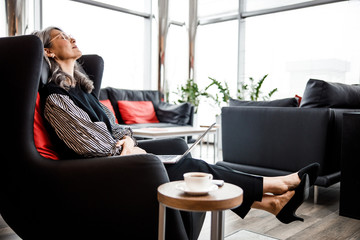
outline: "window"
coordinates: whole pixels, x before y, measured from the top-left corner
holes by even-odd
[[[236,95],[237,77],[238,47],[238,22],[236,19],[227,21],[215,21],[211,24],[199,25],[197,31],[197,35],[195,45],[195,72],[194,77],[201,90],[211,83],[210,77],[216,79],[224,84],[226,82],[231,90],[232,95]],[[219,16],[228,16],[238,11],[238,1],[230,0],[223,1],[213,0],[199,0],[198,5],[200,23],[202,19],[211,19],[213,15],[215,19]],[[210,101],[206,100],[200,104],[198,111],[198,122],[202,124],[209,124],[215,121],[215,116],[220,114],[220,109]],[[215,95],[219,90],[212,86],[207,93]]]
[[[142,17],[71,1],[61,0],[54,1],[50,0],[43,0],[43,26],[57,26],[75,37],[80,50],[85,54],[97,54],[104,58],[105,66],[102,87],[110,86],[118,88],[122,88],[141,89],[145,88],[150,89],[157,86],[148,83],[151,82],[151,75],[148,69],[150,58],[149,50],[151,41],[149,28],[150,20]]]
[[[229,21],[201,26],[198,27],[196,43],[195,62],[195,78],[201,90],[211,83],[211,81],[208,77],[214,78],[222,83],[226,82],[231,90],[231,94],[235,96],[236,92],[237,76],[238,41],[238,21],[234,20],[235,21]],[[201,104],[198,111],[199,113],[199,123],[207,123],[215,121],[215,115],[220,113],[220,109],[214,106],[212,107],[208,104]],[[214,95],[217,91],[216,87],[209,88],[209,93]],[[213,115],[213,120],[208,118]],[[210,115],[207,113],[213,113]]]
[[[238,25],[237,21],[229,21],[220,23],[199,26],[197,34],[195,59],[196,70],[195,78],[200,86],[204,87],[210,83],[208,77],[216,78],[217,80],[227,82],[232,89],[236,89],[238,46]]]
[[[165,98],[171,103],[176,102],[178,98],[177,94],[174,94],[179,86],[185,83],[188,78],[189,50],[189,42],[188,31],[187,27],[185,23],[188,19],[188,10],[189,6],[187,1],[179,0],[170,0],[169,3],[169,15],[168,15],[170,23],[168,29],[166,46],[165,63],[165,92],[170,94]]]
[[[225,14],[238,11],[238,4],[239,0],[198,0],[198,14],[199,18],[207,17],[209,16]]]
[[[353,83],[359,83],[360,71],[360,33],[354,29],[360,29],[360,2],[341,2],[341,3],[331,4],[249,18],[246,19],[245,66],[245,76],[260,79],[264,74],[269,74],[264,86],[264,92],[276,87],[280,90],[272,98],[292,97],[296,94],[302,95],[309,77],[332,82]]]
[[[8,25],[9,23],[8,14],[17,20],[16,27],[15,29],[19,31],[15,35],[29,34],[33,31],[35,22],[34,21],[34,0],[28,0],[26,1],[0,1],[0,37],[4,37],[9,36],[9,30]],[[10,9],[16,11],[16,14],[10,13]],[[16,6],[15,8],[9,8],[9,5]]]
[[[189,51],[188,46],[188,33],[186,27],[184,26],[171,25],[168,31],[166,53],[165,60],[166,72],[165,77],[167,86],[165,90],[169,92],[169,102],[175,102],[179,98],[172,92],[176,92],[177,88],[181,85],[185,83],[188,78]]]
[[[327,1],[291,0],[198,0],[198,24],[195,47],[195,67],[194,78],[201,88],[210,83],[209,76],[228,84],[234,97],[239,79],[251,77],[258,79],[269,73],[262,90],[266,92],[276,87],[280,90],[272,98],[290,97],[296,94],[301,95],[309,78],[317,78],[329,81],[348,83],[360,83],[360,31],[360,1],[342,1],[335,3],[303,8],[295,10],[287,10],[293,6],[301,7],[314,4],[320,4]],[[86,1],[90,4],[85,4],[72,0],[42,0],[43,6],[42,27],[57,26],[75,36],[79,47],[83,54],[98,54],[104,58],[105,68],[102,87],[110,86],[120,88],[143,89],[157,89],[158,73],[158,19],[151,17],[152,13],[157,11],[158,0],[120,0]],[[189,52],[188,22],[189,18],[189,1],[177,0],[169,0],[169,24],[165,60],[166,69],[165,78],[170,95],[170,101],[174,101],[176,96],[171,97],[171,93],[188,78]],[[37,16],[33,8],[39,1],[27,0],[29,12],[28,34],[41,22],[30,20]],[[238,18],[239,2],[244,2],[244,19],[241,25],[241,40],[239,44],[239,23]],[[0,14],[0,37],[7,34],[5,14]],[[257,16],[265,13],[266,9],[279,10],[280,7],[281,12]],[[91,5],[92,2],[99,5],[112,5],[116,10]],[[5,13],[5,3],[0,1],[0,13]]]
[[[0,37],[3,37],[7,35],[6,23],[7,23],[5,8],[5,1],[0,1]]]
[[[118,6],[119,7],[128,9],[140,12],[147,13],[151,13],[151,6],[149,5],[150,1],[148,0],[135,0],[137,1],[131,0],[101,0],[100,2],[114,6]]]

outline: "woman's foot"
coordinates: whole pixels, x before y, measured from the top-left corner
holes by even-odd
[[[317,163],[312,163],[296,172],[285,176],[271,177],[264,177],[263,186],[263,192],[266,193],[271,193],[279,195],[287,192],[288,191],[293,190],[299,185],[302,178],[305,174],[307,174],[309,178],[309,184],[310,186],[314,185],[314,181],[315,182],[318,175],[320,165]]]
[[[264,195],[262,200],[261,203],[263,206],[268,206],[264,209],[265,208],[260,208],[269,212],[275,215],[275,216],[279,214],[279,213],[284,207],[291,199],[294,196],[295,192],[296,191],[288,191],[283,194],[279,195],[270,195],[266,194]],[[258,208],[259,208],[258,206],[256,205],[253,207]]]
[[[301,179],[304,174],[308,174],[309,176],[309,180],[310,186],[314,185],[315,182],[317,178],[320,166],[320,164],[318,163],[312,163],[299,170],[298,173],[299,178]]]
[[[280,195],[285,193],[296,188],[300,183],[301,179],[299,177],[298,173],[295,173],[284,176],[274,177],[264,177],[264,182],[263,180],[264,185],[263,187],[264,193],[271,193]]]
[[[290,199],[276,215],[277,219],[284,223],[288,224],[289,223],[296,220],[303,221],[303,219],[297,216],[295,213],[299,206],[308,198],[309,194],[309,178],[308,174],[303,174],[300,184],[294,189],[295,194],[294,192],[293,196]],[[291,195],[287,193],[283,195]],[[292,192],[294,191],[290,191],[288,192]]]
[[[276,216],[292,198],[294,196],[295,192],[293,189],[292,191],[288,191],[280,195],[266,194],[264,194],[262,199],[261,202],[255,201],[252,206],[252,208],[254,208],[264,210],[271,213]]]

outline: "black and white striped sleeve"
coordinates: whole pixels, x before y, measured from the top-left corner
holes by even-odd
[[[59,138],[70,148],[78,154],[86,157],[105,156],[116,155],[120,154],[121,149],[116,147],[116,141],[108,130],[106,124],[103,122],[92,122],[87,113],[77,106],[74,103],[68,96],[59,94],[50,94],[47,99],[44,110],[44,115],[46,119],[54,129]]]
[[[135,147],[136,145],[137,147],[137,140],[133,137],[133,133],[132,129],[128,127],[124,127],[119,124],[116,123],[114,114],[103,104],[100,101],[100,104],[109,119],[111,125],[112,131],[112,135],[115,139],[119,140],[121,139],[125,136],[129,136],[133,139]]]

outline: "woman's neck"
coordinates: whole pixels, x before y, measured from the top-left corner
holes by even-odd
[[[57,61],[59,64],[62,70],[63,71],[73,77],[74,77],[74,72],[75,60],[69,60],[67,61]]]

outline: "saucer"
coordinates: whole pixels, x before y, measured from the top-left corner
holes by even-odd
[[[212,191],[217,190],[218,188],[218,186],[214,184],[211,185],[207,190],[193,191],[188,188],[185,183],[186,182],[183,182],[176,185],[176,189],[177,189],[186,193],[186,194],[193,195],[205,195]]]

